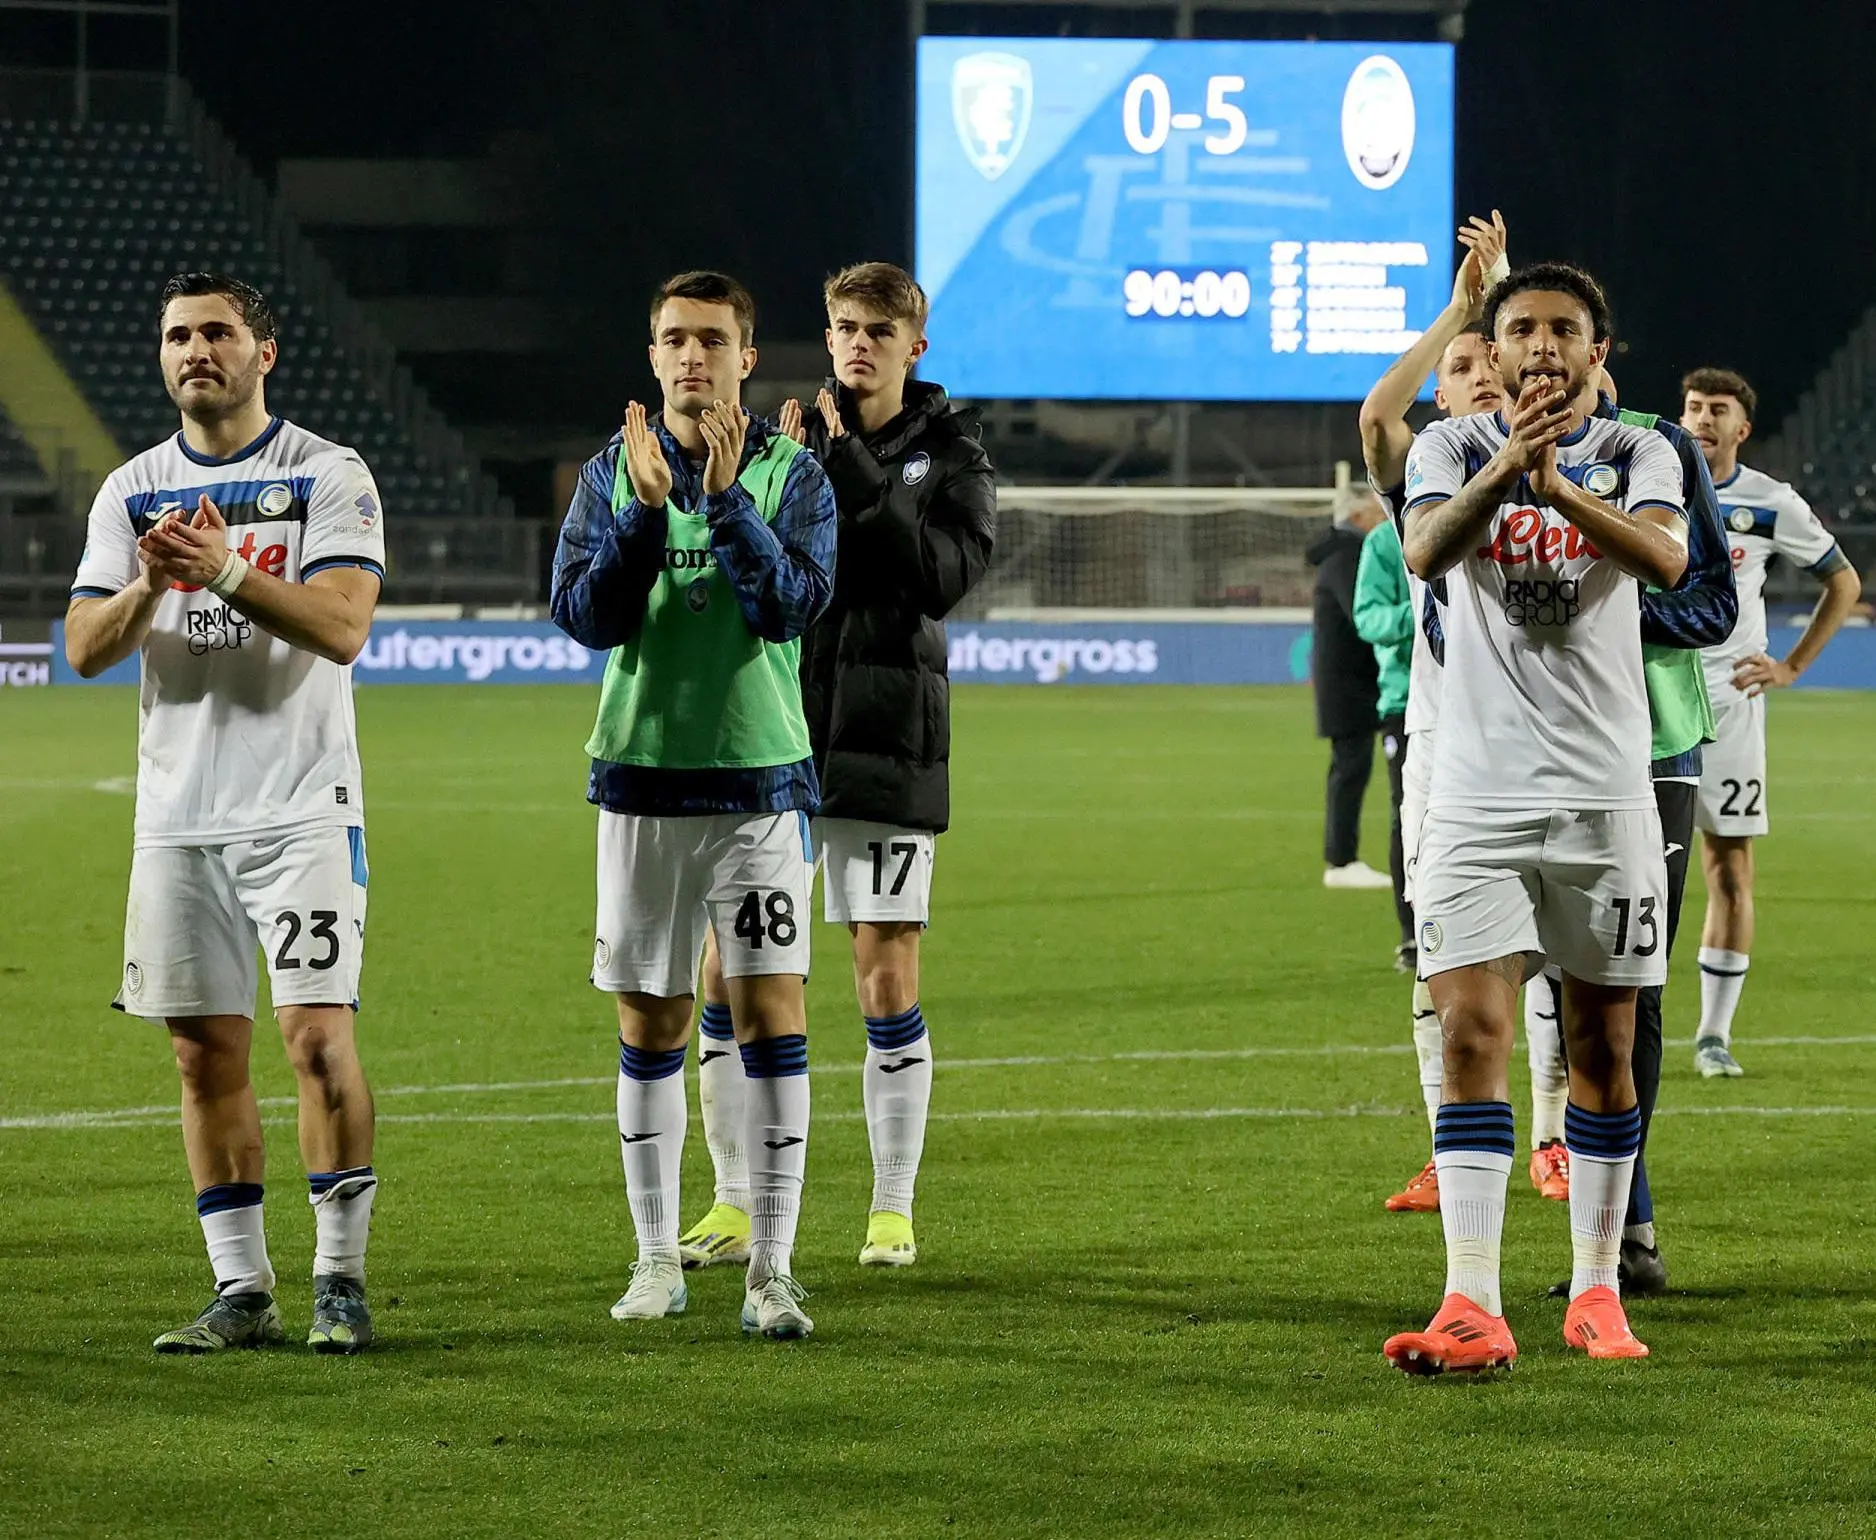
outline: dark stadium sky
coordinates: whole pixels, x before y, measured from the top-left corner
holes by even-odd
[[[899,0],[463,0],[447,4],[254,4],[252,0],[184,0],[183,68],[263,169],[280,155],[479,151],[502,128],[548,133],[557,150],[546,198],[562,227],[557,268],[542,285],[587,296],[595,338],[636,344],[641,292],[662,272],[703,261],[745,274],[765,304],[769,336],[812,334],[819,276],[862,255],[907,256],[909,104],[905,10]],[[1759,380],[1771,420],[1782,415],[1876,291],[1876,123],[1866,106],[1876,53],[1876,7],[1863,0],[1581,0],[1565,8],[1516,0],[1474,0],[1459,57],[1459,207],[1505,209],[1518,257],[1559,256],[1584,262],[1609,285],[1627,352],[1615,362],[1628,401],[1670,406],[1678,371],[1697,362],[1731,362]],[[971,8],[983,27],[1035,28],[1045,13],[986,4]],[[1321,36],[1383,36],[1374,20],[1317,19]],[[1269,31],[1267,18],[1223,16],[1219,30]]]

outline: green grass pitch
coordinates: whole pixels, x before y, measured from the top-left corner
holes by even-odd
[[[154,1358],[149,1339],[194,1314],[211,1291],[174,1118],[175,1076],[161,1030],[106,1010],[119,968],[136,713],[128,691],[49,690],[0,698],[0,1535],[60,1535],[1177,1534],[1708,1535],[1876,1532],[1876,1247],[1870,1226],[1876,829],[1867,778],[1876,696],[1791,694],[1772,706],[1773,834],[1761,847],[1760,936],[1737,1035],[1747,1079],[1703,1084],[1691,1072],[1698,878],[1669,990],[1669,1061],[1651,1157],[1673,1294],[1634,1309],[1650,1361],[1597,1365],[1565,1352],[1545,1286],[1568,1271],[1567,1215],[1514,1175],[1506,1242],[1507,1310],[1524,1352],[1517,1373],[1488,1384],[1409,1382],[1383,1365],[1382,1338],[1425,1321],[1442,1286],[1438,1221],[1380,1208],[1426,1150],[1386,896],[1319,887],[1321,746],[1298,689],[973,689],[956,699],[955,831],[941,842],[923,996],[940,1062],[912,1271],[879,1275],[855,1266],[870,1185],[857,1070],[863,1048],[842,933],[817,926],[810,1008],[815,1114],[798,1264],[820,1332],[800,1346],[744,1342],[732,1272],[695,1276],[687,1317],[624,1327],[606,1316],[633,1256],[611,1117],[615,1033],[608,1001],[588,987],[594,818],[582,800],[586,689],[380,687],[359,692],[373,876],[362,1044],[381,1113],[371,1283],[382,1347],[354,1361],[318,1358],[302,1347],[197,1361]],[[312,1234],[287,1101],[269,1105],[270,1239],[292,1340],[305,1329]],[[692,1117],[685,1214],[708,1204],[708,1161]],[[256,1036],[261,1095],[292,1091],[277,1041]],[[1382,860],[1386,796],[1377,764],[1364,853]]]

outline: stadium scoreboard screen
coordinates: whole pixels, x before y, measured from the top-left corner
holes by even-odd
[[[917,55],[916,274],[932,299],[930,373],[958,396],[1186,400],[1334,400],[1359,398],[1450,297],[1453,246],[1453,51],[1448,44],[926,38]]]

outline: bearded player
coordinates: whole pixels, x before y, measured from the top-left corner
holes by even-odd
[[[365,643],[383,575],[384,539],[376,487],[360,457],[268,412],[264,384],[279,355],[274,315],[260,291],[225,275],[189,272],[170,279],[161,296],[160,359],[164,382],[182,417],[179,434],[114,470],[97,495],[66,621],[66,655],[85,678],[142,654],[138,784],[120,1009],[166,1022],[181,1079],[184,1144],[217,1293],[195,1321],[154,1340],[158,1353],[195,1354],[278,1343],[285,1337],[263,1225],[264,1139],[249,1070],[259,951],[266,957],[272,1004],[300,1092],[298,1129],[316,1227],[310,1345],[320,1352],[354,1354],[373,1340],[364,1284],[364,1255],[377,1179],[371,1162],[375,1115],[353,1035],[364,939],[366,868],[361,775],[351,696],[351,664]]]
[[[1615,1291],[1622,1224],[1641,1129],[1631,1062],[1637,986],[1663,981],[1666,872],[1648,767],[1651,732],[1640,642],[1641,584],[1673,589],[1688,565],[1681,466],[1664,439],[1647,428],[1587,415],[1582,400],[1609,347],[1608,303],[1589,275],[1554,262],[1514,272],[1486,301],[1494,361],[1513,403],[1504,414],[1432,424],[1409,454],[1403,546],[1409,567],[1423,580],[1448,579],[1443,631],[1447,677],[1416,881],[1422,964],[1442,1027],[1445,1079],[1435,1138],[1448,1262],[1445,1298],[1428,1329],[1388,1339],[1385,1356],[1408,1373],[1475,1372],[1511,1364],[1518,1352],[1499,1300],[1499,1246],[1515,1138],[1507,1075],[1519,987],[1548,959],[1559,965],[1571,1094],[1564,1121],[1573,1158],[1570,1199],[1574,1267],[1564,1340],[1596,1357],[1643,1357]]]
[[[1702,1078],[1737,1077],[1744,1072],[1731,1051],[1733,1023],[1747,973],[1755,930],[1753,841],[1770,829],[1765,729],[1766,691],[1789,686],[1812,664],[1854,608],[1862,587],[1854,567],[1802,497],[1791,486],[1739,462],[1739,450],[1752,431],[1757,395],[1743,377],[1727,369],[1701,368],[1684,377],[1682,426],[1698,440],[1710,470],[1729,537],[1739,596],[1739,620],[1730,638],[1703,654],[1716,721],[1716,740],[1705,755],[1696,808],[1708,902],[1699,951],[1703,1006],[1695,1046],[1695,1065]],[[1802,568],[1824,586],[1824,593],[1802,634],[1782,661],[1770,657],[1763,587],[1772,562],[1780,557]]]
[[[1363,403],[1359,419],[1367,477],[1391,517],[1368,535],[1357,583],[1356,626],[1372,644],[1411,646],[1407,700],[1402,726],[1406,741],[1399,763],[1402,896],[1410,903],[1439,710],[1441,671],[1434,640],[1439,628],[1428,587],[1404,569],[1397,528],[1406,462],[1414,437],[1406,418],[1430,369],[1436,375],[1435,405],[1450,418],[1496,411],[1506,398],[1480,323],[1489,289],[1507,274],[1503,216],[1495,209],[1490,222],[1475,216],[1457,234],[1467,251],[1455,276],[1452,300],[1412,347],[1380,378]],[[1524,1003],[1533,1114],[1529,1179],[1540,1195],[1562,1201],[1568,1197],[1568,1161],[1563,1124],[1567,1080],[1555,1010],[1548,991],[1534,980]],[[1412,1001],[1412,1029],[1424,1105],[1432,1124],[1441,1100],[1442,1052],[1438,1018],[1423,980],[1416,976]],[[1436,1212],[1440,1206],[1436,1163],[1430,1156],[1421,1170],[1384,1204],[1392,1212]]]

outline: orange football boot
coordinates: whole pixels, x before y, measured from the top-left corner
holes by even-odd
[[[1419,1173],[1399,1192],[1387,1198],[1384,1207],[1391,1212],[1406,1212],[1429,1213],[1439,1211],[1439,1182],[1435,1163],[1429,1160]]]
[[[1592,1359],[1611,1358],[1642,1358],[1649,1355],[1649,1348],[1634,1337],[1617,1292],[1607,1287],[1596,1287],[1585,1291],[1570,1302],[1563,1325],[1563,1338],[1567,1346],[1583,1349]]]
[[[1444,1373],[1482,1373],[1514,1366],[1518,1349],[1504,1317],[1489,1315],[1464,1294],[1448,1294],[1426,1331],[1396,1334],[1384,1343],[1384,1356],[1404,1373],[1429,1376]]]
[[[1545,1198],[1566,1203],[1569,1198],[1569,1156],[1566,1146],[1560,1141],[1549,1141],[1532,1151],[1529,1167],[1529,1175],[1533,1187]]]

